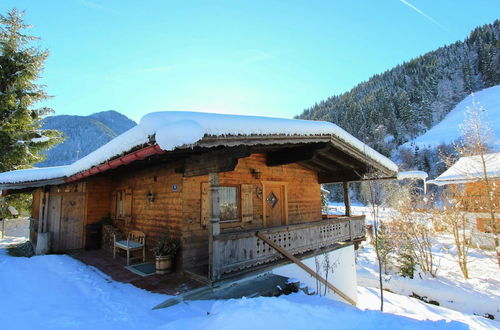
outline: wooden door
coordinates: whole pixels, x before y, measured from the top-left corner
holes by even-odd
[[[60,231],[61,207],[62,195],[57,195],[49,194],[48,208],[47,215],[47,231],[51,234],[51,238],[52,242],[51,245],[51,249],[55,252],[59,251],[60,249],[59,243]],[[41,223],[38,224],[41,225]]]
[[[272,227],[286,225],[287,223],[287,205],[286,184],[278,182],[264,182],[263,185],[263,192],[264,214],[265,220],[264,222],[266,227]]]
[[[62,212],[60,224],[59,249],[63,251],[83,248],[83,226],[84,204],[84,193],[71,193],[69,194],[65,194],[62,203]]]

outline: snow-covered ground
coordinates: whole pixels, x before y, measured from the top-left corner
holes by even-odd
[[[10,231],[10,236],[0,240],[0,324],[2,329],[59,329],[63,328],[92,329],[287,329],[428,329],[468,329],[463,323],[445,321],[453,319],[464,321],[468,319],[445,312],[416,300],[408,305],[403,296],[386,297],[388,314],[373,310],[359,310],[349,305],[322,297],[306,295],[302,293],[270,298],[235,299],[223,301],[195,301],[155,311],[150,308],[169,298],[165,295],[151,293],[127,284],[116,282],[99,271],[65,255],[50,255],[27,258],[19,258],[8,256],[5,249],[8,244],[25,241],[25,236],[26,230]],[[360,288],[360,303],[363,308],[376,309],[376,292],[371,289]],[[393,313],[405,315],[411,318],[389,314]],[[428,318],[434,321],[419,321]]]
[[[405,316],[420,320],[451,320],[460,322],[468,325],[470,329],[500,329],[500,323],[479,316],[463,313],[446,308],[425,303],[417,299],[402,295],[384,291],[384,312]],[[358,306],[360,309],[380,310],[380,296],[378,288],[358,286],[358,297],[361,297]]]
[[[470,257],[470,279],[464,281],[456,262],[446,251],[435,251],[436,262],[439,266],[437,277],[423,274],[416,275],[414,279],[402,277],[392,271],[384,277],[383,287],[396,294],[384,292],[388,299],[394,302],[385,311],[411,317],[406,309],[409,304],[415,304],[419,300],[408,297],[414,293],[439,302],[441,307],[425,304],[425,310],[430,311],[432,315],[424,314],[428,318],[433,320],[432,314],[436,313],[441,318],[461,321],[477,328],[490,329],[494,327],[500,328],[500,273],[493,257],[473,251]],[[378,283],[378,269],[376,265],[376,255],[373,247],[366,245],[358,251],[357,275],[359,287],[370,289],[372,294],[377,291]],[[361,306],[366,305],[379,308],[379,301],[371,305],[364,299],[360,299]],[[495,321],[491,321],[482,316],[488,313],[495,317]],[[415,312],[413,308],[409,308],[411,314]],[[443,241],[448,240],[444,236]]]
[[[386,299],[391,302],[384,311],[416,318],[421,315],[429,319],[442,318],[464,322],[474,328],[481,329],[500,328],[500,272],[493,251],[487,251],[471,248],[469,255],[469,279],[464,280],[457,263],[453,256],[454,250],[452,238],[446,234],[440,234],[437,238],[437,243],[434,248],[435,263],[439,266],[436,278],[425,274],[417,275],[412,279],[399,276],[396,272],[390,271],[384,277],[383,287],[392,292],[385,292]],[[372,309],[380,308],[378,292],[378,270],[375,251],[371,244],[365,242],[357,253],[357,272],[360,307],[366,307]],[[365,214],[368,223],[372,222],[371,209],[360,204],[356,204],[352,209],[353,214]],[[417,294],[439,302],[441,307],[425,304],[414,298],[407,297],[413,293]],[[340,214],[344,214],[344,206],[340,203],[330,203],[329,210]],[[379,213],[382,222],[394,211],[387,208],[380,208]],[[489,314],[495,316],[495,321],[488,320],[481,315]]]

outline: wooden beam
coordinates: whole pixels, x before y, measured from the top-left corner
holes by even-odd
[[[351,157],[350,157],[343,152],[330,146],[317,151],[318,154],[331,161],[335,163],[340,165],[345,168],[354,168],[359,167],[362,163]]]
[[[327,173],[328,171],[328,170],[321,166],[317,164],[310,161],[305,161],[297,163],[302,166],[318,173],[318,175],[321,173]]]
[[[267,153],[267,166],[276,166],[288,164],[295,163],[312,159],[315,150],[319,146],[316,144],[312,145],[308,145],[294,148],[285,148],[277,151]]]
[[[351,206],[349,192],[349,183],[347,182],[343,182],[343,190],[345,209],[345,215],[350,217],[351,215]]]
[[[213,237],[220,234],[220,217],[219,194],[219,173],[209,173],[210,197],[210,223],[208,227],[209,251],[209,276],[210,280],[214,281],[220,278],[221,272],[221,258],[220,253],[222,252],[217,249],[217,241],[215,241]]]
[[[318,176],[319,183],[336,183],[354,181],[359,181],[362,179],[358,173],[353,169],[351,170],[346,170],[327,173],[319,173]]]
[[[296,264],[316,279],[320,282],[326,286],[345,300],[354,306],[356,306],[356,302],[345,294],[340,290],[326,280],[317,273],[315,272],[301,261],[290,253],[285,249],[275,243],[263,234],[257,231],[256,236],[272,247],[284,256],[286,257]]]
[[[323,167],[329,172],[337,171],[345,169],[343,167],[339,167],[338,164],[324,157],[317,153],[316,152],[311,161],[314,163]]]
[[[42,221],[41,224],[43,226],[41,232],[45,233],[46,232],[48,231],[48,221],[49,207],[49,203],[50,195],[49,191],[47,187],[44,187],[43,198],[43,204],[44,202],[43,211],[43,215],[41,221]]]
[[[184,177],[190,177],[204,175],[211,173],[216,173],[233,171],[238,163],[238,159],[249,156],[250,152],[249,148],[245,146],[239,146],[241,147],[228,148],[209,152],[198,155],[194,155],[186,159],[184,165]]]

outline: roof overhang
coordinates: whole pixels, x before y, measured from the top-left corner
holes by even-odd
[[[8,191],[8,193],[19,192],[24,192],[33,190],[40,187],[46,186],[63,184],[65,182],[65,178],[54,178],[56,179],[42,180],[25,182],[15,183],[6,183],[0,184],[0,190],[4,191]]]
[[[267,166],[274,166],[297,163],[318,173],[318,178],[320,183],[348,182],[381,179],[396,179],[397,170],[391,169],[343,140],[331,135],[307,136],[289,136],[285,135],[261,136],[211,136],[205,137],[194,145],[203,148],[247,146],[251,146],[255,152],[262,151],[268,154]]]
[[[45,180],[0,184],[0,190],[23,190],[45,186],[62,184],[79,180],[110,170],[125,166],[149,166],[157,162],[184,159],[186,164],[206,164],[202,169],[187,165],[182,170],[186,176],[201,175],[210,170],[223,172],[232,170],[236,165],[238,159],[259,152],[267,154],[267,166],[274,166],[297,163],[318,173],[318,179],[320,183],[346,182],[379,179],[395,179],[397,174],[394,163],[384,157],[385,162],[380,161],[380,158],[373,157],[373,150],[368,148],[372,153],[362,151],[334,135],[327,134],[306,136],[297,135],[205,136],[194,144],[180,146],[171,151],[163,151],[153,140],[151,145],[139,147],[84,171],[69,176]],[[387,164],[393,165],[391,169]]]

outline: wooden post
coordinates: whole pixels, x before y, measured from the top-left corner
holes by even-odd
[[[345,215],[349,217],[352,215],[351,210],[350,200],[349,191],[349,183],[347,182],[343,182],[343,191],[344,197],[345,211]]]
[[[41,192],[40,201],[39,213],[38,222],[38,233],[41,233],[46,232],[47,227],[46,220],[47,215],[48,211],[48,205],[49,193],[45,191],[45,187],[43,187]]]
[[[210,195],[210,223],[208,227],[209,233],[209,276],[210,280],[214,281],[220,278],[220,252],[217,248],[217,241],[214,240],[213,237],[220,234],[220,219],[219,196],[219,173],[209,173]]]

